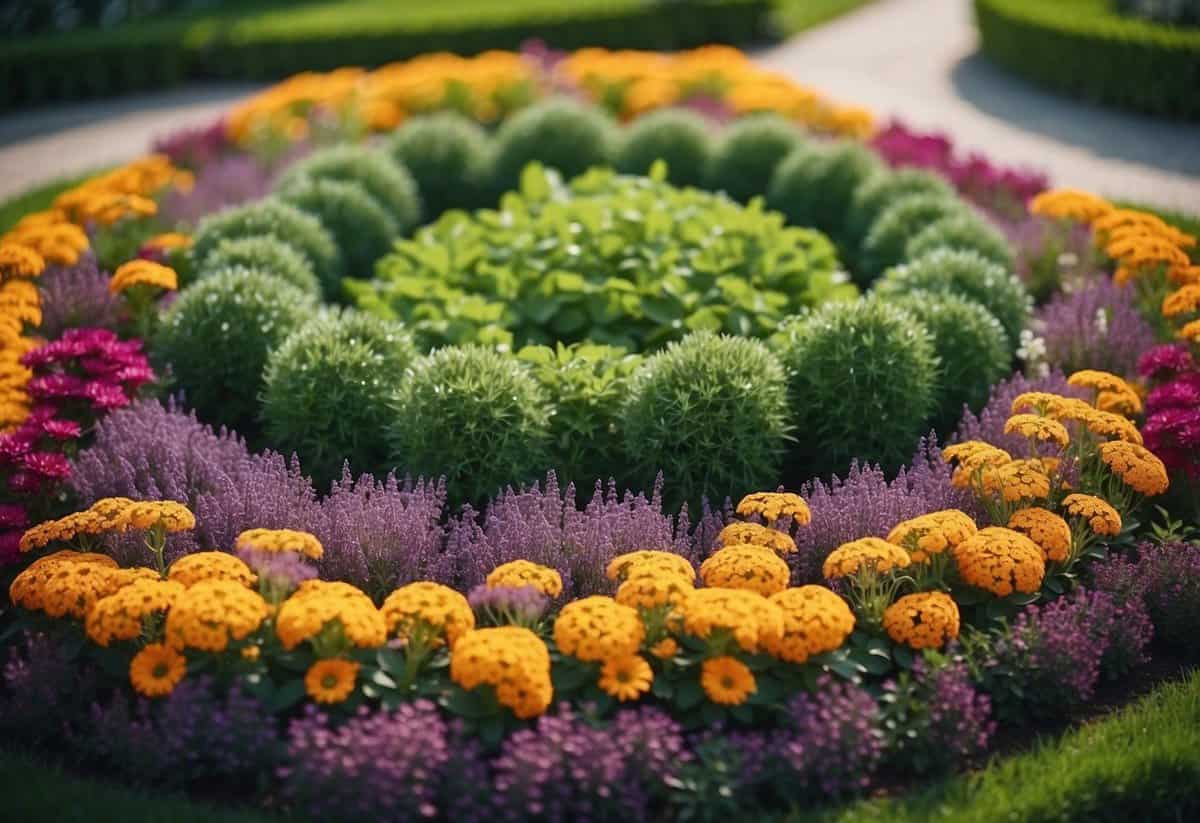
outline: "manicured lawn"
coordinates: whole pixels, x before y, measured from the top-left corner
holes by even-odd
[[[874,0],[779,0],[778,5],[777,17],[785,33],[794,34],[816,26],[852,11],[873,1]]]

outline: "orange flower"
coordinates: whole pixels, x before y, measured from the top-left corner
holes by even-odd
[[[1044,508],[1031,507],[1018,510],[1010,517],[1007,527],[1028,536],[1042,551],[1047,560],[1059,562],[1065,561],[1070,553],[1072,539],[1070,527],[1063,518]]]

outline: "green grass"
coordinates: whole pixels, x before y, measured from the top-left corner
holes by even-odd
[[[867,820],[894,823],[943,820],[958,823],[1031,823],[1045,821],[1092,823],[1135,821],[1189,821],[1200,817],[1200,675],[1193,671],[1185,681],[1166,684],[1136,703],[1111,716],[1044,743],[1029,752],[995,762],[981,772],[952,779],[894,799],[871,800],[824,813],[796,813],[786,818],[791,823],[860,823]]]
[[[32,212],[48,208],[56,197],[65,190],[98,173],[97,170],[85,174],[56,180],[27,191],[0,203],[0,233],[7,231],[24,216]]]
[[[872,2],[874,0],[778,0],[776,16],[785,34],[792,35],[817,26]]]

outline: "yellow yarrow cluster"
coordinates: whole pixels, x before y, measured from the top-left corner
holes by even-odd
[[[978,531],[975,522],[962,511],[952,509],[933,512],[903,521],[895,526],[887,535],[887,542],[906,549],[915,563],[926,562],[932,555],[941,554],[957,545]]]
[[[734,522],[724,527],[718,535],[718,540],[722,546],[730,546],[740,544],[748,544],[768,548],[780,555],[793,553],[797,551],[796,543],[790,535],[784,532],[751,522]]]
[[[1011,455],[1006,451],[983,441],[965,441],[945,448],[942,452],[943,461],[956,464],[951,483],[957,488],[968,488],[972,486],[977,475],[992,467],[1004,465],[1012,461]]]
[[[174,561],[168,570],[168,579],[189,588],[201,582],[212,580],[226,580],[235,582],[247,587],[253,587],[257,582],[257,575],[239,558],[224,552],[209,551],[189,554]]]
[[[271,553],[295,553],[313,560],[319,560],[323,555],[323,547],[318,539],[310,533],[286,529],[251,529],[240,533],[235,541],[236,548]]]
[[[953,551],[960,577],[968,584],[1002,597],[1018,592],[1029,594],[1039,590],[1045,574],[1045,562],[1040,548],[1025,535],[1013,530],[1001,527],[988,527],[959,544]]]
[[[572,601],[563,607],[554,623],[554,640],[560,651],[584,661],[594,662],[631,656],[639,649],[645,636],[645,628],[636,609],[618,602],[612,598],[598,595]]]
[[[36,212],[25,216],[8,232],[0,237],[0,245],[15,244],[34,250],[47,264],[66,266],[75,265],[83,252],[89,249],[90,243],[86,232],[80,227],[71,222],[59,211]]]
[[[985,494],[996,496],[1008,503],[1015,503],[1026,500],[1044,500],[1049,496],[1051,486],[1049,474],[1046,464],[1040,458],[1039,459],[1014,460],[999,466],[985,469],[980,476],[981,488]]]
[[[107,647],[113,640],[122,641],[131,640],[142,634],[145,618],[154,615],[163,615],[185,590],[184,586],[177,582],[158,579],[138,579],[108,596],[96,601],[86,615],[85,627],[88,637],[99,646]]]
[[[486,578],[486,585],[491,588],[532,586],[548,597],[554,598],[562,594],[563,586],[561,575],[554,569],[524,560],[514,560],[496,567]]]
[[[760,546],[742,544],[728,546],[717,551],[703,562],[700,569],[700,575],[705,585],[713,587],[751,590],[768,597],[788,587],[791,573],[788,564],[770,549]]]
[[[398,588],[385,599],[381,609],[389,635],[409,639],[418,623],[431,628],[452,648],[461,636],[475,627],[475,616],[466,598],[454,589],[434,582],[420,581]]]
[[[145,501],[131,504],[124,514],[131,528],[142,530],[160,528],[170,533],[195,529],[195,517],[187,507],[174,501]]]
[[[898,546],[877,537],[865,537],[841,545],[827,556],[822,567],[823,576],[828,579],[833,579],[855,575],[861,571],[871,570],[881,573],[904,568],[910,565],[912,561],[908,552]]]
[[[1062,505],[1068,516],[1085,519],[1095,535],[1114,536],[1119,534],[1122,528],[1122,521],[1119,512],[1106,501],[1098,497],[1085,494],[1072,494],[1063,499]]]
[[[29,280],[40,276],[46,267],[46,260],[34,249],[15,242],[8,242],[0,245],[0,280],[6,281],[15,280]]]
[[[1118,440],[1101,444],[1099,449],[1101,461],[1129,487],[1140,494],[1147,496],[1154,496],[1164,493],[1170,484],[1165,466],[1157,456],[1139,444]]]
[[[553,693],[549,652],[542,640],[528,628],[511,626],[471,630],[460,638],[451,655],[450,678],[467,691],[485,685],[493,687],[500,704],[510,709],[517,718],[528,719],[541,715],[550,705]]]
[[[117,294],[136,286],[143,285],[170,291],[178,288],[178,276],[173,268],[149,260],[137,259],[122,264],[115,271],[109,281],[108,288],[110,293]]]
[[[206,580],[195,584],[175,599],[168,613],[165,629],[166,643],[177,649],[193,649],[210,652],[223,652],[231,641],[242,640],[258,629],[269,614],[269,606],[258,593],[233,580]]]
[[[1005,434],[1014,434],[1041,443],[1052,443],[1063,449],[1069,444],[1069,435],[1065,426],[1055,420],[1037,415],[1023,413],[1013,415],[1007,420],[1004,429]]]
[[[760,516],[770,524],[785,519],[790,519],[799,525],[808,525],[811,521],[811,512],[805,500],[797,494],[782,492],[758,492],[747,495],[739,502],[736,511],[741,517]]]
[[[637,609],[653,609],[676,604],[689,595],[694,589],[693,583],[681,577],[669,575],[645,575],[632,577],[620,584],[614,599],[619,603]]]
[[[27,281],[41,275],[47,263],[37,250],[21,243],[0,240],[0,433],[17,426],[27,418],[32,403],[26,388],[33,373],[21,363],[21,357],[37,345],[37,341],[26,335],[26,326],[36,326],[41,324],[41,293]]]
[[[1032,215],[1089,223],[1112,212],[1114,208],[1111,203],[1088,192],[1076,189],[1055,189],[1043,192],[1033,198],[1028,205],[1028,210]]]
[[[152,236],[144,242],[144,246],[163,251],[172,251],[191,248],[194,241],[190,235],[178,232],[167,232]]]
[[[960,616],[958,606],[951,596],[940,591],[914,593],[903,596],[887,607],[883,615],[883,627],[892,640],[916,650],[940,648],[950,641],[957,638],[960,630]]]
[[[752,653],[767,649],[771,645],[778,642],[784,631],[784,614],[778,606],[755,592],[733,589],[702,588],[694,591],[678,604],[679,626],[684,633],[706,640],[715,632],[727,631],[742,650]]]
[[[1200,283],[1189,283],[1182,286],[1165,297],[1162,304],[1162,313],[1164,317],[1171,318],[1195,313],[1200,310]]]
[[[112,559],[100,554],[61,551],[40,559],[18,574],[10,586],[9,595],[14,604],[31,611],[40,611],[53,618],[84,619],[95,602],[140,579],[155,579],[159,576],[152,571],[141,569],[118,569]]]
[[[167,532],[194,528],[194,518],[189,510],[180,504],[169,501],[136,502],[126,497],[101,498],[86,510],[69,514],[56,520],[44,522],[26,531],[22,536],[19,547],[22,552],[27,552],[55,542],[68,542],[81,535],[98,535],[110,532],[125,533],[129,528],[146,529],[163,520],[167,525]]]
[[[1058,562],[1064,562],[1070,555],[1072,540],[1070,527],[1062,517],[1046,509],[1038,507],[1022,508],[1013,513],[1007,524],[1008,528],[1025,535],[1040,548],[1046,560]]]
[[[1200,318],[1189,322],[1179,329],[1178,336],[1179,338],[1192,343],[1200,343]]]
[[[387,638],[388,630],[384,617],[368,596],[348,583],[309,580],[302,583],[292,595],[279,606],[275,625],[276,633],[285,649],[290,651],[303,642],[317,638],[327,627],[339,629],[351,645],[360,648],[371,648],[383,645]]]
[[[676,577],[690,584],[695,583],[696,571],[688,560],[682,556],[671,552],[652,550],[642,550],[619,555],[609,562],[606,571],[607,578],[614,581],[623,581],[637,577]]]
[[[833,651],[841,647],[855,627],[855,616],[845,600],[827,587],[807,585],[796,588],[790,588],[773,595],[768,599],[783,613],[783,632],[779,635],[768,635],[765,648],[776,658],[801,665],[812,656]]]

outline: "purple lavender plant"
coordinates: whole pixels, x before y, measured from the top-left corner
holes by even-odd
[[[792,698],[787,707],[787,728],[779,734],[776,746],[780,773],[777,781],[780,790],[787,799],[830,799],[863,792],[868,789],[884,752],[880,710],[875,698],[861,687],[822,675],[813,694],[802,693]]]
[[[191,189],[186,191],[173,189],[163,198],[159,214],[169,224],[196,225],[202,217],[226,208],[263,197],[269,192],[273,172],[251,154],[238,153],[211,158],[200,166]]]
[[[1046,342],[1046,362],[1067,374],[1084,369],[1100,369],[1128,377],[1136,376],[1138,356],[1155,345],[1155,332],[1136,307],[1132,289],[1119,286],[1107,277],[1099,277],[1078,283],[1072,290],[1060,292],[1035,313],[1032,327]]]
[[[535,628],[545,614],[549,605],[549,598],[533,586],[524,586],[514,587],[506,586],[490,587],[486,584],[480,584],[469,591],[468,600],[481,626],[493,626],[514,625]]]
[[[1085,394],[1079,389],[1068,384],[1062,371],[1053,370],[1047,377],[1029,378],[1018,372],[1009,379],[993,386],[989,399],[977,415],[965,407],[962,420],[953,439],[956,443],[975,439],[987,442],[1014,453],[1023,454],[1028,448],[1027,441],[1016,435],[1005,435],[1004,430],[1005,423],[1011,415],[1011,404],[1020,394],[1033,391],[1049,392],[1071,397],[1084,398]]]
[[[4,665],[2,673],[3,688],[0,692],[0,728],[8,735],[36,743],[58,740],[88,712],[87,702],[96,687],[95,671],[66,654],[61,638],[31,633],[26,633],[8,642],[8,660]]]
[[[1164,645],[1192,654],[1200,653],[1200,637],[1195,629],[1200,625],[1200,545],[1194,543],[1175,542],[1159,545],[1145,543],[1140,546],[1136,567],[1146,605],[1157,637]]]
[[[47,339],[56,339],[71,328],[86,326],[115,329],[120,320],[123,307],[119,298],[108,291],[108,276],[98,268],[95,256],[91,251],[84,253],[74,266],[49,265],[37,282],[42,299],[42,322],[38,333]]]

